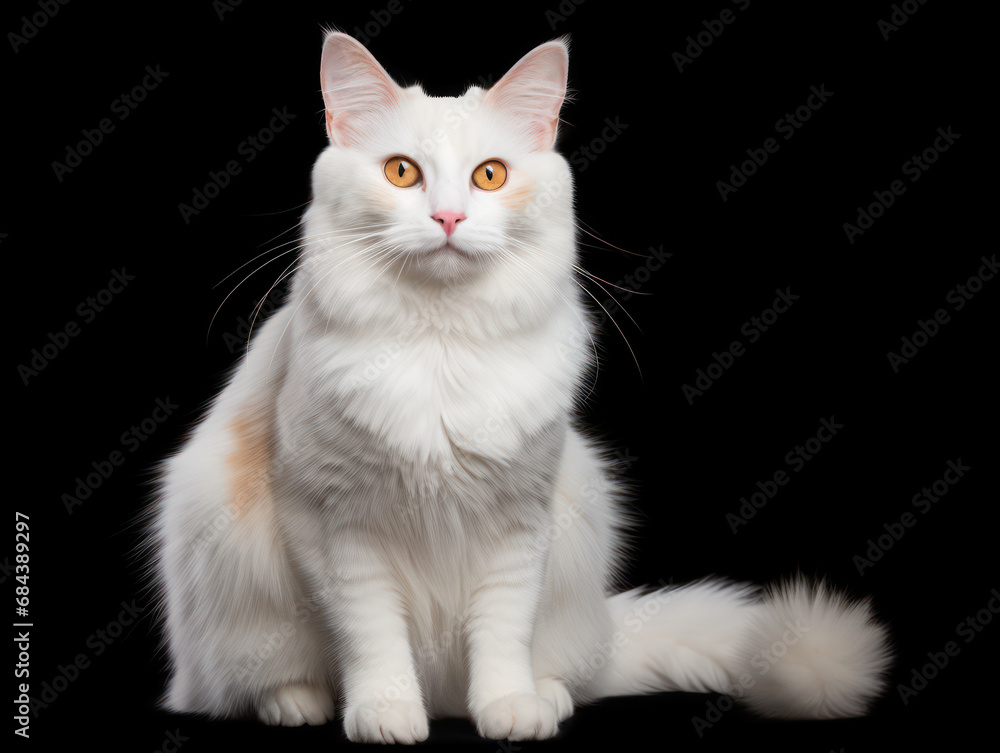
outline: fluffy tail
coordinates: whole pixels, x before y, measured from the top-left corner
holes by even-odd
[[[888,632],[874,617],[868,601],[854,602],[820,584],[798,580],[765,590],[713,580],[653,591],[635,590],[612,597],[607,602],[616,626],[615,652],[593,677],[586,691],[589,699],[665,691],[720,692],[735,697],[763,716],[790,718],[831,718],[863,715],[886,686],[885,677],[891,661]]]

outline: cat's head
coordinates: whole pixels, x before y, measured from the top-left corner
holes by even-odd
[[[491,284],[499,298],[519,285],[535,295],[570,274],[575,257],[572,180],[566,160],[554,150],[559,113],[567,93],[568,46],[561,40],[544,43],[527,54],[488,90],[473,85],[461,97],[431,97],[418,86],[399,87],[366,48],[347,34],[333,32],[326,38],[320,70],[330,145],[315,163],[313,182],[313,202],[307,215],[305,267],[323,288],[398,288]],[[467,79],[471,73],[463,70],[456,74]]]

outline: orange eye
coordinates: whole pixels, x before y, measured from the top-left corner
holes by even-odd
[[[385,175],[389,182],[398,187],[407,188],[415,185],[420,182],[422,175],[418,166],[406,157],[398,156],[390,158],[385,164],[384,169]]]
[[[474,171],[472,175],[472,182],[479,188],[484,190],[491,191],[498,189],[505,183],[507,176],[507,169],[505,165],[498,160],[493,159],[485,162],[478,166]]]

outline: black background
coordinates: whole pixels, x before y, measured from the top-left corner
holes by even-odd
[[[641,517],[630,583],[684,582],[711,573],[766,583],[797,571],[822,576],[858,595],[869,594],[893,633],[899,655],[890,690],[869,718],[832,722],[763,722],[735,709],[699,732],[693,722],[720,699],[696,694],[618,699],[580,710],[553,746],[664,744],[678,751],[756,746],[801,751],[880,749],[915,744],[938,730],[952,743],[985,720],[995,624],[966,642],[957,625],[986,607],[995,586],[995,435],[997,278],[957,312],[945,298],[994,252],[995,122],[984,117],[996,87],[986,81],[985,34],[995,27],[981,8],[929,1],[886,40],[877,23],[894,13],[892,4],[679,3],[641,10],[593,1],[518,8],[402,2],[396,15],[384,3],[322,4],[244,2],[223,15],[210,1],[173,6],[70,2],[25,42],[6,42],[6,193],[0,238],[9,273],[10,390],[15,411],[10,506],[31,516],[32,697],[55,684],[63,689],[32,719],[30,747],[53,750],[88,741],[110,750],[170,750],[168,732],[183,736],[183,751],[345,745],[339,724],[291,730],[165,714],[154,707],[166,675],[136,547],[154,465],[180,441],[237,356],[233,338],[290,258],[269,264],[225,298],[247,272],[286,249],[309,193],[310,165],[325,143],[318,71],[323,25],[366,34],[373,52],[398,80],[451,96],[482,76],[498,78],[531,47],[557,35],[572,33],[571,80],[576,100],[565,108],[559,148],[575,161],[578,215],[604,242],[581,235],[583,266],[607,281],[623,280],[642,264],[650,246],[673,254],[631,297],[609,287],[637,324],[619,309],[604,327],[602,368],[585,416],[624,453]],[[741,325],[770,306],[779,287],[800,297],[709,389],[689,403],[680,389],[741,335]],[[784,468],[792,479],[734,535],[726,518],[756,486]],[[243,168],[201,213],[185,222],[177,208],[232,158]],[[724,202],[715,184],[771,136],[781,148]],[[952,319],[896,373],[886,356],[942,307]],[[851,244],[842,227],[896,179],[908,189]],[[972,469],[925,515],[910,500],[957,459]],[[917,523],[862,575],[853,560],[908,510]],[[845,427],[798,473],[783,458],[831,417]],[[961,651],[904,705],[897,688],[951,640]],[[775,131],[776,120],[806,103],[812,85],[834,93],[788,141]],[[681,71],[672,58],[727,7],[736,19]],[[902,167],[948,127],[961,137],[914,183]],[[65,495],[116,449],[124,462],[69,514]],[[250,163],[238,148],[268,123],[274,108],[285,108],[296,118]],[[13,373],[71,321],[81,330],[38,374]],[[170,74],[122,121],[114,102],[156,66]],[[115,127],[69,174],[52,169],[104,117]],[[76,310],[122,269],[135,279],[89,322]],[[181,406],[143,442],[125,446],[120,435],[153,414],[157,397]],[[0,28],[18,35],[40,4],[7,3]],[[435,722],[431,741],[477,744],[468,724]],[[143,616],[110,642],[98,636],[133,599]],[[607,118],[628,126],[591,161],[579,151],[601,137]],[[81,653],[90,663],[70,682],[56,679]],[[13,595],[13,526],[2,576]],[[242,263],[270,253],[223,282]]]

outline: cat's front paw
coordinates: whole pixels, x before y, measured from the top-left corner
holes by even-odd
[[[427,715],[420,703],[411,701],[398,700],[391,702],[384,702],[376,704],[360,704],[349,706],[345,712],[344,721],[344,729],[348,739],[354,742],[413,744],[427,739],[429,732]]]
[[[260,701],[257,708],[258,719],[265,724],[278,726],[322,725],[335,718],[335,706],[332,694],[326,689],[304,684],[295,684],[278,688]]]
[[[524,693],[515,693],[503,697],[486,705],[476,717],[477,734],[492,740],[508,739],[513,740],[547,739],[555,735],[558,728],[558,717],[556,708],[552,703],[536,694]]]

